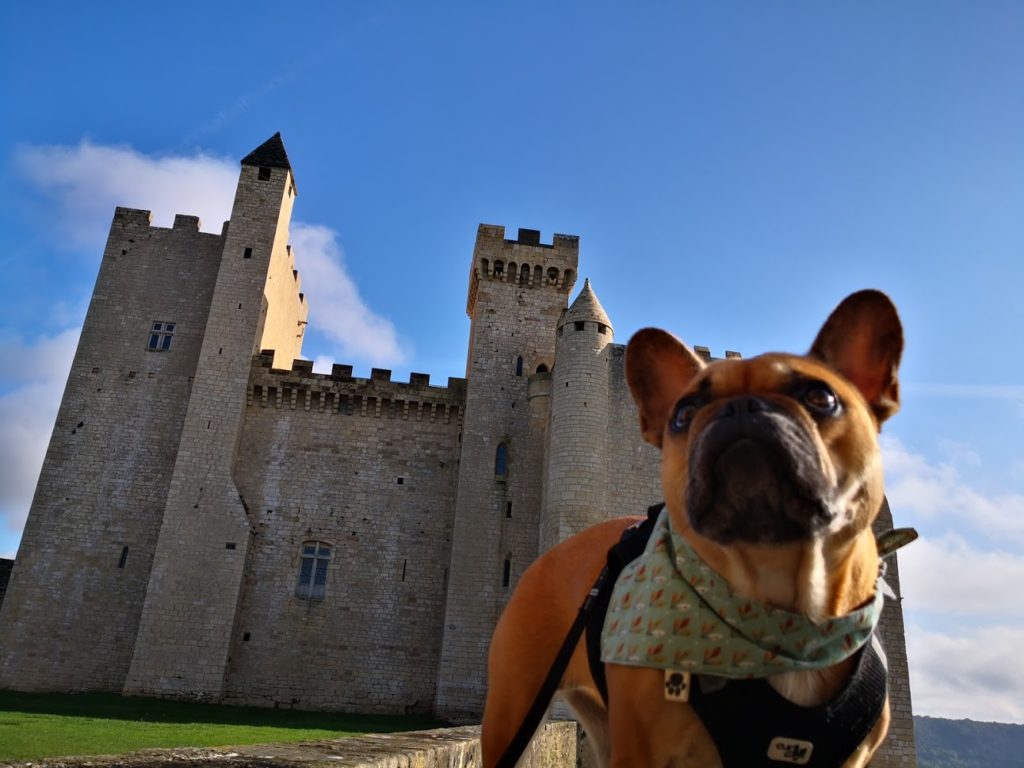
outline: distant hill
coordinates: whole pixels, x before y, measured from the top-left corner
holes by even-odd
[[[1021,768],[1024,764],[1024,725],[946,719],[915,715],[914,721],[918,758],[918,768]]]

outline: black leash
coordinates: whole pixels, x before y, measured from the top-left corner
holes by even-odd
[[[496,768],[513,768],[525,751],[542,720],[552,700],[567,666],[592,613],[596,598],[600,593],[607,580],[609,569],[605,566],[578,611],[577,617],[569,630],[557,655],[531,707],[505,752],[497,764]]]
[[[603,619],[611,593],[610,589],[605,589],[609,579],[614,583],[625,566],[643,552],[654,524],[664,504],[660,503],[649,508],[647,519],[628,528],[623,534],[619,543],[612,547],[608,554],[607,562],[578,611],[577,616],[566,637],[531,707],[505,752],[495,768],[513,768],[528,746],[551,702],[578,642],[600,602],[602,608],[596,616],[596,620],[603,624]],[[598,658],[596,673],[592,654],[588,653],[591,669],[604,695],[604,670]]]

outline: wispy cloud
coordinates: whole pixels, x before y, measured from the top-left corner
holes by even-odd
[[[1024,722],[1024,663],[1018,649],[1024,641],[1024,603],[1020,599],[1020,585],[1024,583],[1024,497],[1011,493],[987,493],[973,486],[959,473],[957,466],[975,467],[980,459],[970,446],[958,442],[940,445],[948,460],[939,463],[913,451],[893,436],[882,436],[887,493],[899,525],[918,525],[928,533],[900,554],[901,585],[906,624],[914,711],[937,716],[1013,722]]]
[[[932,631],[912,625],[907,628],[913,705],[916,712],[942,717],[1018,723],[1024,722],[1024,666],[1020,659],[1020,648],[1024,646],[1024,628],[1003,626],[965,627],[949,632]]]
[[[20,533],[26,518],[80,333],[79,328],[70,328],[56,335],[24,340],[5,330],[2,335],[10,340],[0,345],[0,357],[5,363],[0,376],[0,437],[0,528],[5,536]]]
[[[1024,620],[1024,603],[1019,592],[1024,582],[1024,554],[1003,550],[982,549],[971,544],[960,535],[950,532],[938,537],[921,539],[900,552],[900,567],[905,609],[954,617],[976,616],[997,617],[1001,621]]]
[[[886,477],[886,489],[894,510],[898,510],[902,520],[912,520],[970,529],[978,535],[1002,544],[1024,545],[1024,495],[1012,493],[986,494],[966,482],[952,463],[935,463],[907,449],[900,440],[891,436],[882,436],[881,441]],[[961,452],[968,450],[965,446],[959,446]]]
[[[115,205],[151,210],[155,226],[170,226],[176,213],[200,216],[203,231],[219,232],[223,221],[229,218],[238,174],[238,162],[204,154],[151,156],[127,147],[103,146],[84,141],[75,146],[26,146],[17,151],[15,162],[29,183],[54,201],[58,212],[48,219],[60,222],[76,246],[98,253],[104,242]],[[337,240],[337,233],[327,227],[295,221],[292,225],[291,240],[311,310],[311,328],[329,341],[330,349],[320,350],[319,359],[333,353],[340,361],[378,365],[399,365],[408,357],[392,323],[368,307],[346,269],[343,250]]]
[[[310,325],[331,341],[343,360],[355,359],[364,360],[373,365],[390,365],[403,363],[408,358],[393,324],[367,307],[345,267],[344,253],[333,230],[323,226],[294,223],[291,232],[291,240],[297,261],[301,261],[301,273],[304,287],[315,288],[315,300],[310,300]],[[317,358],[318,369],[327,372],[325,359],[321,356]]]
[[[98,145],[85,140],[74,146],[22,146],[15,153],[15,165],[30,184],[52,200],[58,210],[51,220],[56,221],[77,248],[87,248],[97,252],[104,242],[116,205],[152,210],[154,226],[170,226],[176,213],[201,216],[203,230],[217,233],[229,217],[238,175],[238,163],[200,153],[189,156],[149,156],[128,147]]]

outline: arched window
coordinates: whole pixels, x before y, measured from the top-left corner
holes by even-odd
[[[303,543],[299,575],[296,590],[296,597],[313,600],[324,599],[325,589],[328,567],[330,561],[332,547],[328,543],[317,541],[308,541]]]
[[[563,286],[567,286],[571,284],[574,277],[574,271],[570,269],[566,269],[564,273],[564,279]]]
[[[481,269],[484,276],[488,276],[489,267],[489,263],[488,259],[484,258],[481,261]]]
[[[546,364],[542,363],[538,365],[536,369],[536,373],[547,373],[549,370]]]
[[[494,269],[493,276],[496,278],[502,278],[504,273],[504,263],[500,260],[494,262]]]
[[[536,265],[534,268],[534,280],[533,284],[536,286],[542,286],[543,271],[543,267],[540,265]]]
[[[516,361],[515,370],[515,376],[522,376],[523,370],[523,357],[519,356]]]
[[[508,446],[503,442],[497,446],[495,460],[495,476],[502,478],[507,477],[508,467]]]
[[[504,561],[503,567],[502,584],[503,588],[508,588],[510,586],[511,578],[511,558],[509,555]]]
[[[518,268],[516,262],[508,262],[508,268],[507,272],[508,274],[508,278],[510,282],[515,282],[517,275]]]
[[[528,264],[523,264],[520,269],[519,282],[520,285],[527,285],[529,281],[530,273],[530,268]]]
[[[559,270],[555,267],[550,267],[547,271],[548,283],[552,285],[557,285],[559,274]]]

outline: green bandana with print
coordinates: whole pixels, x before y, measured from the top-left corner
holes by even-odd
[[[615,585],[602,634],[602,662],[665,669],[735,678],[757,678],[789,671],[822,669],[854,655],[869,639],[882,613],[883,589],[876,589],[874,600],[851,613],[817,623],[803,615],[776,608],[736,594],[725,579],[703,561],[680,534],[671,529],[667,510],[662,510],[643,554],[624,568]]]

